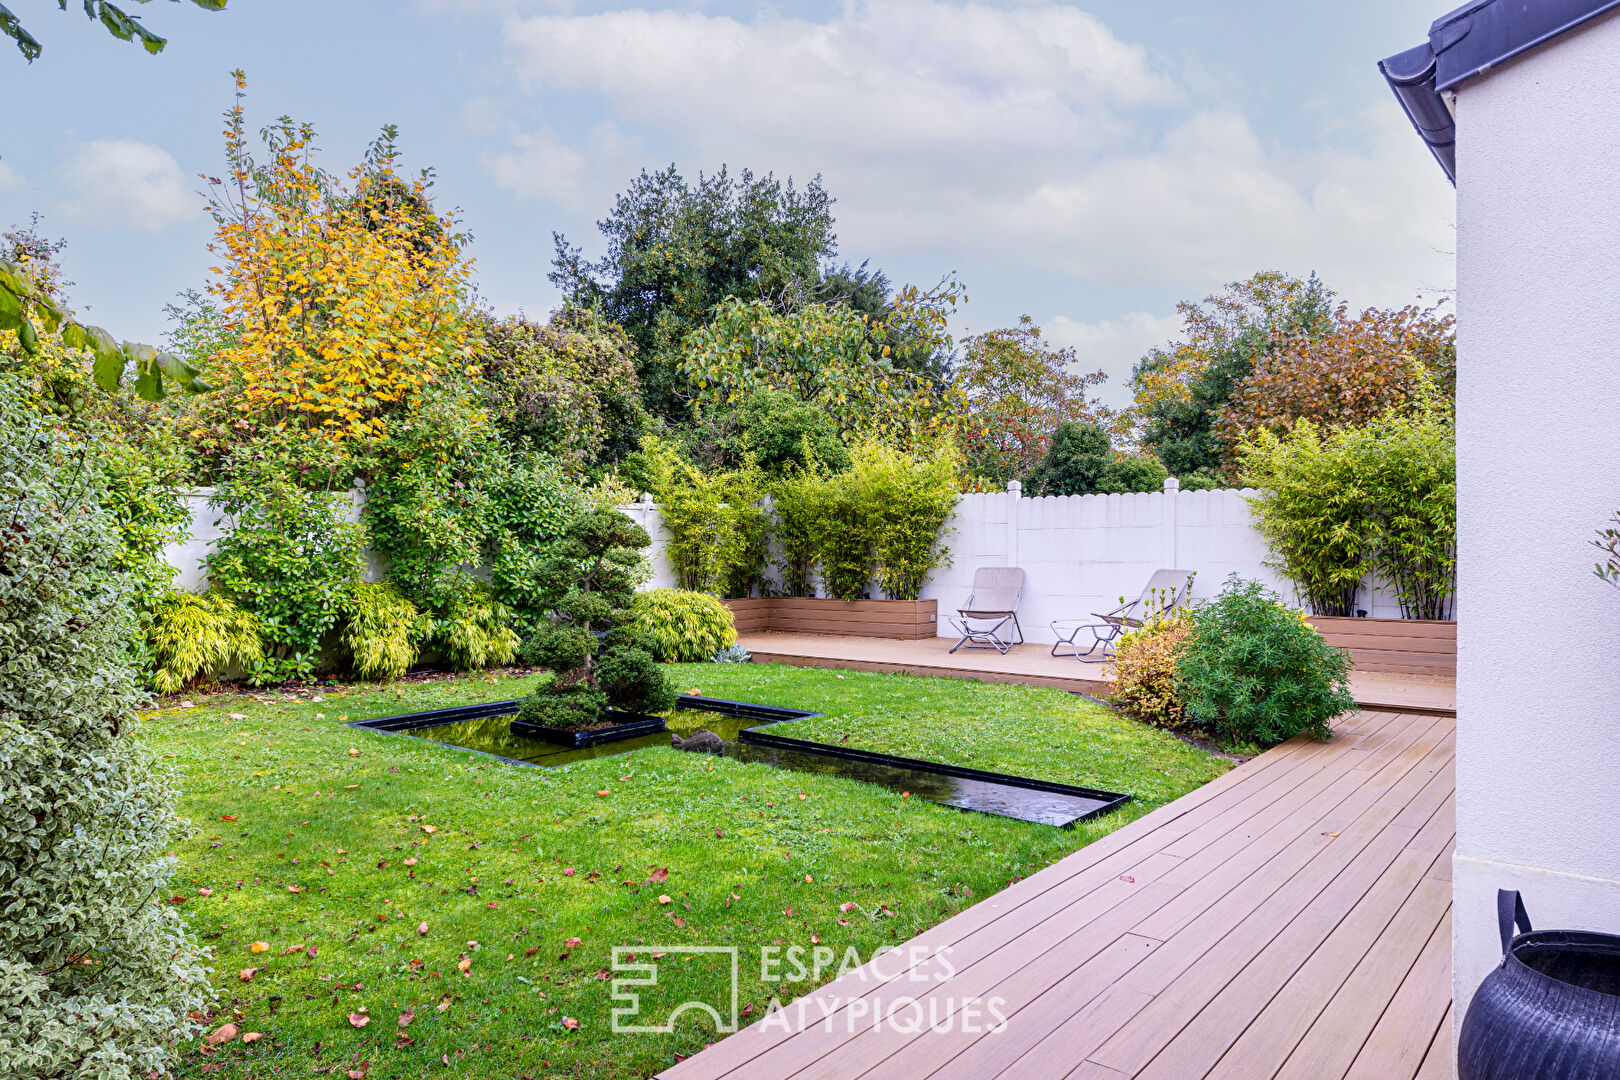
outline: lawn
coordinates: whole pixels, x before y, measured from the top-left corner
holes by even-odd
[[[611,1034],[611,947],[619,945],[658,965],[659,987],[642,990],[643,1016],[689,999],[723,998],[730,968],[668,946],[739,945],[742,1005],[751,1018],[830,979],[851,947],[861,957],[908,938],[1155,806],[1220,775],[1227,762],[1058,691],[909,677],[746,665],[693,665],[674,668],[681,690],[823,711],[827,715],[791,725],[796,735],[1123,791],[1139,796],[1121,812],[1066,830],[948,809],[869,785],[658,748],[546,770],[517,767],[435,742],[348,728],[341,721],[519,696],[533,678],[454,678],[422,683],[209,697],[149,715],[147,742],[177,768],[181,807],[196,832],[175,849],[181,866],[173,896],[211,948],[220,996],[210,1030],[228,1021],[261,1038],[187,1051],[180,1075],[297,1076],[643,1077],[714,1038],[689,1010],[671,1035]],[[790,962],[764,978],[761,946],[807,949],[803,979]],[[835,960],[814,972],[816,945]]]

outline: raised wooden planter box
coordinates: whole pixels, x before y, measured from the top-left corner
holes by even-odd
[[[1456,621],[1444,621],[1310,616],[1310,620],[1330,646],[1351,650],[1353,666],[1360,671],[1398,673],[1455,677],[1457,665]]]
[[[901,639],[931,638],[937,634],[937,600],[870,600],[848,601],[815,598],[777,597],[724,600],[732,611],[739,633],[771,631]]]

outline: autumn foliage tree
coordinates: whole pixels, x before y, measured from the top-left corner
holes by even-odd
[[[1040,329],[1027,314],[1013,327],[995,330],[968,339],[953,372],[953,385],[968,404],[959,429],[968,472],[1001,483],[1024,475],[1044,458],[1054,433],[1066,421],[1108,423],[1109,411],[1087,393],[1107,378],[1102,371],[1082,373],[1074,348],[1059,348],[1044,338]]]
[[[315,165],[314,128],[285,118],[264,130],[265,160],[250,152],[243,107],[245,77],[237,71],[237,102],[226,115],[227,177],[209,179],[210,203],[218,231],[210,250],[222,261],[211,289],[226,329],[223,347],[211,358],[230,410],[258,425],[281,426],[336,440],[373,437],[383,431],[387,418],[454,365],[471,365],[467,328],[461,314],[472,271],[453,217],[436,213],[429,198],[430,172],[407,182],[398,175],[397,131],[388,126],[368,150],[361,164],[340,178]]]
[[[1297,331],[1281,335],[1236,388],[1215,425],[1215,438],[1227,451],[1262,429],[1284,435],[1299,421],[1307,418],[1326,428],[1364,425],[1393,409],[1401,409],[1436,389],[1447,399],[1454,393],[1456,369],[1453,317],[1434,308],[1407,307],[1397,310],[1367,309],[1353,319],[1342,303],[1334,313],[1331,328],[1326,333],[1306,334]]]

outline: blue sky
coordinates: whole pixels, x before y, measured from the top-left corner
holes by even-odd
[[[841,4],[576,4],[523,0],[232,0],[224,14],[206,14],[188,4],[148,3],[139,12],[171,45],[153,58],[45,0],[14,3],[47,50],[32,66],[0,53],[0,99],[11,104],[0,132],[0,225],[44,212],[46,231],[69,239],[66,264],[77,308],[124,338],[157,340],[165,302],[205,281],[210,228],[195,175],[221,170],[220,115],[231,103],[230,69],[246,68],[253,127],[286,113],[318,126],[327,167],[344,171],[384,123],[397,123],[409,165],[435,167],[441,202],[460,207],[474,237],[480,292],[499,310],[543,314],[559,299],[547,280],[554,228],[595,250],[595,222],[638,168],[674,163],[690,175],[726,164],[803,179],[818,172],[837,200],[841,256],[925,285],[954,269],[970,293],[958,332],[996,328],[1026,312],[1112,378],[1107,397],[1120,403],[1132,359],[1176,332],[1175,304],[1264,267],[1319,273],[1353,304],[1401,305],[1452,285],[1452,191],[1378,78],[1375,60],[1421,40],[1434,11],[1395,0],[960,4],[922,0]]]

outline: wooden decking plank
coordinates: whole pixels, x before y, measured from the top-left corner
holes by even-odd
[[[1405,805],[1403,784],[1418,782],[1405,778],[1336,837],[1303,836],[1283,852],[1281,881],[1263,873],[1229,893],[1175,936],[1168,947],[1134,970],[1121,984],[1157,995],[1153,1004],[1092,1056],[1101,1063],[1128,1072],[1141,1069],[1185,1026],[1285,929],[1308,913],[1310,917],[1300,926],[1315,929],[1348,912],[1416,837],[1417,831],[1388,824]]]
[[[1450,1079],[1453,1073],[1451,1010],[1451,913],[1448,909],[1345,1075],[1346,1080],[1400,1080],[1432,1074]]]
[[[1125,933],[1078,964],[1059,949],[1022,972],[1003,968],[1003,978],[985,998],[1002,997],[1007,1026],[995,1034],[965,1035],[960,1031],[905,1041],[902,1053],[888,1052],[870,1071],[858,1066],[826,1075],[867,1080],[975,1080],[979,1076],[994,1075],[1039,1039],[1034,1030],[1049,1019],[1041,1007],[1030,1004],[1038,1000],[1064,1002],[1062,1017],[1067,1017],[1101,996],[1128,970],[1159,946],[1158,942]],[[954,995],[956,989],[946,986],[943,992]]]
[[[1446,982],[1448,1004],[1414,1080],[1454,1080],[1456,1069],[1455,1052],[1453,1040],[1454,1006],[1449,1001],[1450,976],[1448,967]],[[1358,1076],[1356,1080],[1376,1080],[1376,1078]]]
[[[1450,884],[1424,877],[1386,926],[1358,927],[1354,916],[1345,920],[1258,1015],[1209,1075],[1211,1080],[1275,1074],[1279,1080],[1339,1080],[1349,1068],[1450,906]],[[1356,936],[1366,930],[1372,940]]]
[[[1065,1071],[1086,1066],[1085,1056],[1107,1036],[1099,1033],[1114,1030],[1125,1023],[1152,1000],[1149,995],[1121,989],[1117,984],[1068,1018],[1048,1037],[1042,1040],[998,1074],[982,1073],[975,1080],[992,1080],[996,1077],[1038,1080],[1065,1075]]]
[[[1338,846],[1338,858],[1348,861],[1357,843],[1365,843],[1405,807],[1407,799],[1421,791],[1453,758],[1449,735],[1443,740],[1419,739],[1384,770],[1396,776],[1396,785],[1384,791],[1366,784],[1316,818],[1300,817],[1277,828],[1276,833],[1232,860],[1231,865],[1214,871],[1208,881],[1187,891],[1134,929],[1139,933],[1167,940],[1197,923],[1210,944],[1328,849]],[[1171,874],[1177,883],[1184,883],[1192,859]],[[1335,844],[1347,840],[1352,847]]]
[[[1024,926],[1017,938],[974,942],[971,937],[941,961],[936,958],[907,970],[907,978],[870,986],[857,1009],[852,1002],[839,1002],[830,1031],[825,1019],[748,1062],[747,1074],[779,1077],[826,1074],[854,1077],[913,1040],[911,1036],[888,1027],[878,1031],[850,1022],[848,1016],[868,1017],[886,1012],[898,999],[911,998],[924,1002],[941,1023],[955,1012],[953,1007],[926,1004],[937,999],[950,1003],[996,996],[1009,971],[1020,971],[1027,984],[1002,994],[1013,1010],[1044,986],[1056,982],[1085,965],[1124,936],[1143,908],[1150,910],[1178,891],[1149,881],[1126,882],[1115,879],[1045,922]],[[1134,953],[1127,968],[1142,956]]]
[[[1441,852],[1454,842],[1454,825],[1438,810],[1433,821],[1414,836],[1393,862],[1364,889],[1356,878],[1345,878],[1342,889],[1331,886],[1294,918],[1200,1010],[1195,1018],[1168,1040],[1156,1031],[1151,1039],[1124,1040],[1093,1055],[1104,1064],[1132,1071],[1145,1080],[1178,1080],[1190,1076],[1204,1076],[1268,1003],[1324,947],[1329,948],[1323,966],[1329,977],[1340,980],[1359,954],[1391,920]],[[1399,834],[1408,829],[1391,825],[1385,832]],[[1144,1057],[1137,1056],[1157,1041],[1160,1045]]]

